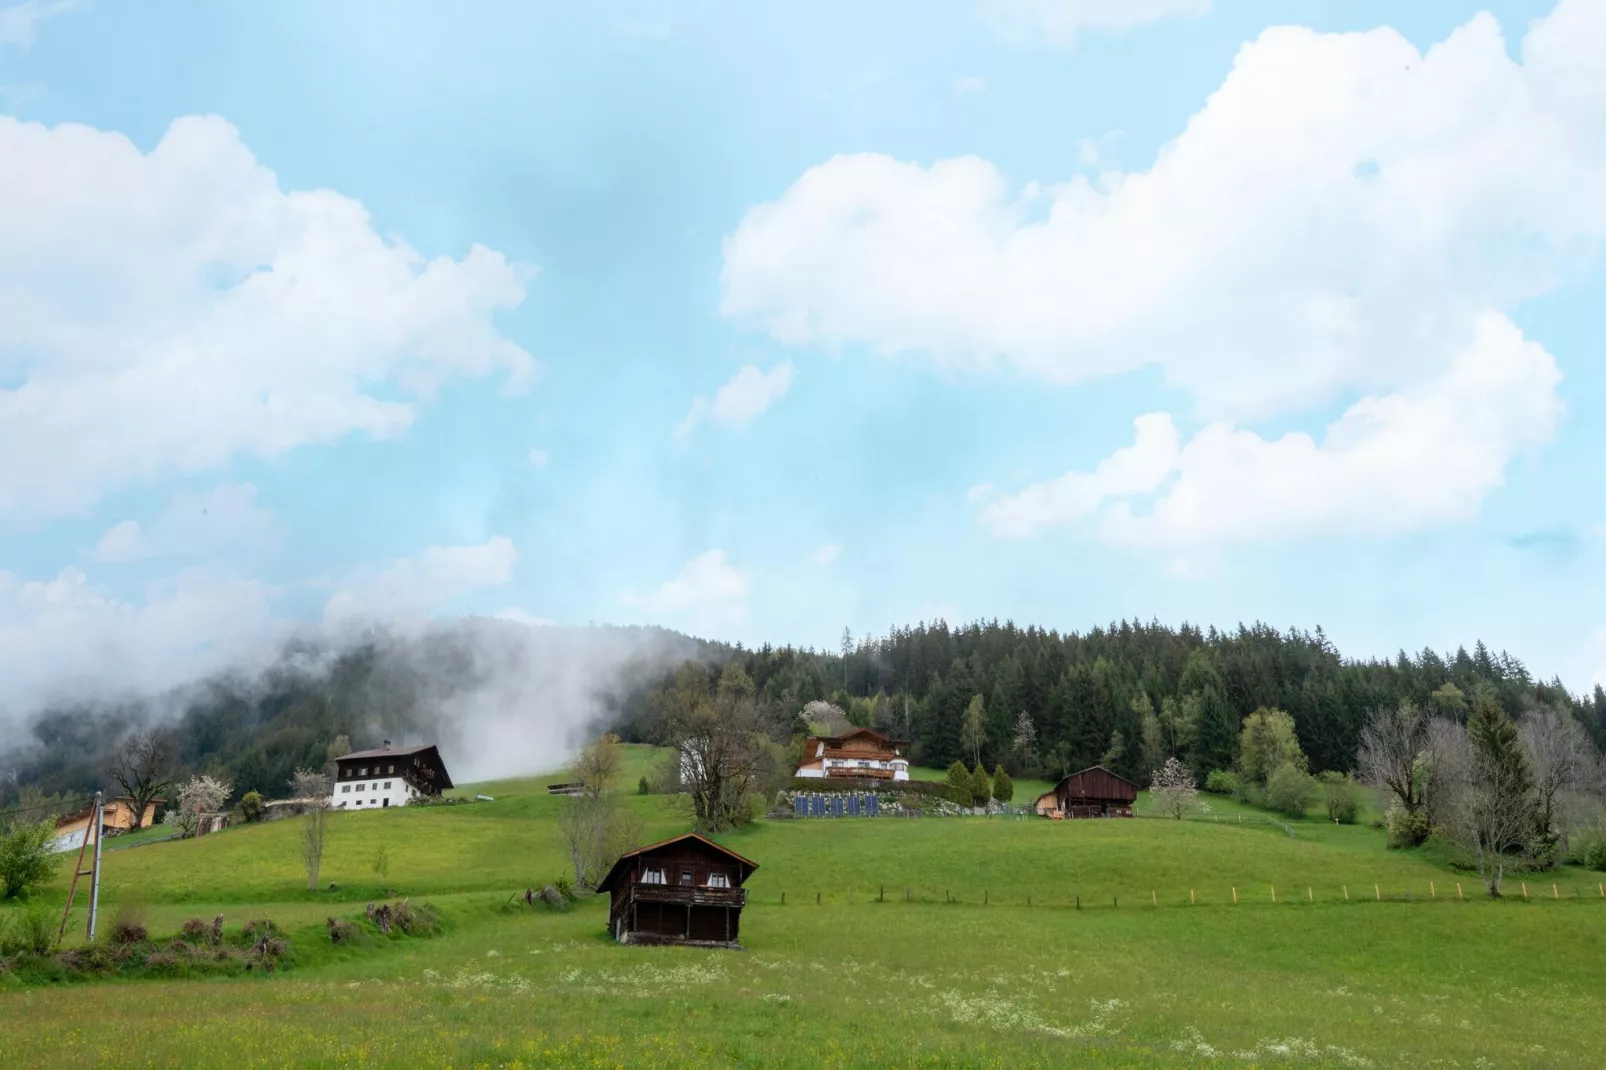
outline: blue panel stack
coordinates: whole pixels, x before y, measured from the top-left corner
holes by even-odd
[[[860,815],[860,796],[856,795],[850,795],[846,801],[846,806],[847,816],[855,817]]]
[[[825,799],[821,796],[816,795],[811,800],[811,808],[813,817],[822,817],[826,816]]]
[[[839,818],[843,816],[843,800],[839,794],[833,798],[831,808],[833,817]]]
[[[878,816],[879,810],[879,800],[878,796],[872,795],[867,797],[866,803],[867,805],[867,816],[874,817]]]
[[[804,797],[799,796],[794,798],[794,806],[795,816],[799,818],[806,818],[808,815],[808,800]]]

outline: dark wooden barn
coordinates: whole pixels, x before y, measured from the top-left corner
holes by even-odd
[[[1132,817],[1138,789],[1136,784],[1100,766],[1095,766],[1070,775],[1058,782],[1052,791],[1040,797],[1035,805],[1038,813],[1055,819],[1107,817]]]
[[[635,850],[621,857],[597,888],[611,893],[610,932],[622,944],[675,944],[705,947],[739,948],[740,916],[747,896],[742,886],[758,864],[699,835],[689,833]]]

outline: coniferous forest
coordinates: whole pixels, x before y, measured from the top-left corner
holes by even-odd
[[[628,741],[662,742],[665,695],[677,686],[710,684],[724,666],[740,664],[779,724],[806,731],[798,713],[810,701],[829,700],[852,721],[909,740],[916,764],[942,768],[957,759],[1050,777],[1099,762],[1139,782],[1167,756],[1181,757],[1200,776],[1232,765],[1244,716],[1266,706],[1289,712],[1312,769],[1349,770],[1354,764],[1360,729],[1371,710],[1405,701],[1459,719],[1486,692],[1517,719],[1537,707],[1566,711],[1606,750],[1606,692],[1570,693],[1560,681],[1535,681],[1520,661],[1479,644],[1443,654],[1427,650],[1386,661],[1346,659],[1321,632],[1280,631],[1259,624],[1230,631],[1122,622],[1083,633],[1063,633],[993,621],[952,628],[941,622],[893,630],[883,637],[845,638],[838,652],[711,643],[652,628],[651,643],[595,681],[587,731],[616,730]],[[263,673],[219,676],[156,702],[58,704],[32,716],[0,744],[0,805],[14,803],[23,791],[61,797],[105,787],[104,759],[122,733],[145,722],[173,731],[181,767],[222,776],[239,792],[284,793],[295,769],[322,765],[332,745],[372,746],[384,739],[453,739],[454,696],[487,685],[485,659],[474,656],[487,626],[481,621],[405,642],[377,639],[314,658],[304,647]],[[577,651],[587,635],[624,629],[554,629]],[[980,695],[982,723],[967,732],[965,715]],[[539,678],[522,700],[541,703]]]

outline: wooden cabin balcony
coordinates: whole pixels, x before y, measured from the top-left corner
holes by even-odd
[[[624,911],[638,903],[663,903],[690,906],[704,906],[740,909],[745,906],[746,893],[744,888],[722,888],[699,886],[644,883],[631,883],[617,908]]]

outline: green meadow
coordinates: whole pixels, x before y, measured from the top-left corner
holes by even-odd
[[[1308,820],[1285,829],[1238,805],[1213,799],[1203,819],[1063,822],[993,817],[758,822],[722,840],[761,865],[750,882],[742,952],[620,947],[606,937],[604,901],[585,899],[563,914],[508,903],[514,894],[562,875],[565,863],[543,777],[467,787],[495,802],[332,815],[320,890],[309,893],[297,853],[300,822],[290,820],[105,852],[102,929],[121,909],[138,909],[154,934],[174,934],[186,919],[223,914],[228,928],[266,917],[290,935],[293,959],[277,973],[213,979],[40,984],[0,971],[0,1048],[13,1066],[1025,1066],[1307,1065],[1312,1066],[1599,1066],[1606,1046],[1606,907],[1595,874],[1565,870],[1489,903],[1469,877],[1418,853],[1384,851],[1380,831]],[[387,890],[440,911],[439,935],[330,944],[327,917],[355,919]],[[685,830],[688,820],[668,799],[629,795],[649,840]],[[71,862],[41,898],[60,907]],[[381,845],[390,855],[388,890],[371,868]]]

